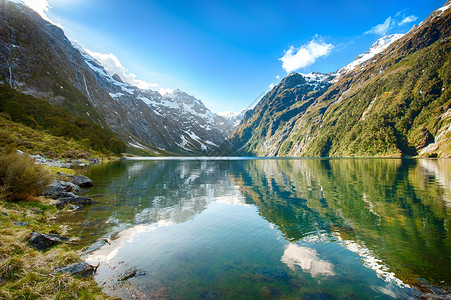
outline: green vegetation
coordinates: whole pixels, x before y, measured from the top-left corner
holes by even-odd
[[[56,213],[54,206],[49,204],[47,200],[39,198],[28,201],[6,202],[0,199],[0,211],[3,213],[0,218],[0,299],[107,299],[108,297],[102,294],[101,290],[92,278],[87,279],[61,273],[51,274],[55,268],[64,266],[81,260],[80,255],[67,244],[58,245],[47,251],[39,251],[27,245],[27,236],[32,232],[65,234],[65,229],[63,225],[49,224]],[[16,226],[13,221],[28,222],[28,226]]]
[[[72,140],[76,141],[85,148],[111,155],[113,154],[118,155],[125,151],[126,147],[125,143],[117,138],[111,131],[93,123],[75,116],[64,110],[51,105],[44,100],[20,93],[6,86],[0,86],[0,113],[6,118],[17,123],[20,123],[38,131],[43,131],[54,136],[60,137],[66,140]]]
[[[439,125],[438,121],[443,119],[442,114],[446,112],[450,104],[450,92],[447,87],[451,82],[450,72],[446,71],[451,57],[451,43],[437,43],[407,57],[359,90],[336,106],[331,106],[324,117],[323,126],[318,132],[318,138],[330,136],[332,146],[327,151],[327,156],[385,156],[418,155],[420,149],[435,141],[434,137],[439,135],[439,129],[446,123]],[[451,155],[451,148],[442,152],[442,156]],[[307,154],[313,155],[319,153],[312,148]]]
[[[256,107],[253,114],[246,120],[231,134],[229,141],[235,149],[240,149],[242,153],[262,156],[353,157],[389,157],[414,156],[451,157],[451,115],[450,111],[451,105],[451,51],[449,13],[445,13],[439,18],[432,19],[396,42],[390,52],[377,56],[371,62],[346,74],[342,74],[328,90],[307,93],[285,84],[269,92]],[[295,76],[291,75],[283,80],[281,84]]]
[[[0,197],[4,198],[8,201],[13,201],[23,199],[27,199],[41,194],[44,187],[50,183],[50,176],[43,166],[36,164],[31,156],[24,154],[19,154],[16,152],[12,152],[0,156]]]
[[[54,136],[43,131],[35,130],[25,125],[8,120],[1,116],[0,117],[0,149],[16,149],[33,154],[37,154],[51,158],[73,158],[77,159],[93,157],[93,156],[98,157],[104,156],[104,154],[93,150],[87,146],[73,140]]]
[[[84,279],[65,274],[52,274],[55,268],[64,266],[81,260],[80,255],[67,244],[63,244],[53,247],[47,251],[39,251],[27,245],[27,236],[32,232],[60,234],[66,234],[67,227],[51,222],[57,212],[55,207],[47,199],[37,196],[52,176],[40,166],[34,164],[33,160],[27,155],[14,153],[0,155],[0,162],[0,291],[0,299],[107,299],[93,279]],[[25,226],[16,223],[21,221]],[[15,200],[13,203],[7,200]]]

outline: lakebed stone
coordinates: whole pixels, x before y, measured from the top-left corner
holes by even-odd
[[[146,274],[145,271],[140,270],[133,267],[124,272],[123,274],[119,276],[118,281],[125,281],[133,277],[138,276],[142,276]]]

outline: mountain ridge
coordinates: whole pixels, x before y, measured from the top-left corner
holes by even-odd
[[[414,155],[433,156],[451,156],[450,117],[449,76],[449,59],[450,13],[448,1],[443,10],[436,10],[423,22],[403,36],[393,41],[388,47],[359,64],[359,68],[354,68],[349,72],[341,72],[324,91],[294,90],[292,85],[283,86],[283,81],[294,76],[289,75],[263,97],[254,109],[228,138],[229,145],[241,155],[274,156],[406,156]]]
[[[215,150],[225,139],[224,130],[233,126],[228,120],[214,114],[205,107],[201,101],[179,90],[167,96],[151,90],[142,90],[125,82],[116,74],[109,74],[104,67],[78,45],[74,45],[64,34],[62,29],[44,20],[35,12],[24,5],[2,0],[0,4],[0,50],[4,57],[0,61],[0,83],[7,85],[27,94],[44,99],[51,104],[69,111],[75,115],[111,129],[123,140],[131,146],[136,145],[151,152],[168,151],[183,155],[206,154]]]

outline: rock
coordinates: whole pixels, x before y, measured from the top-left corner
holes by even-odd
[[[51,184],[47,186],[43,193],[44,196],[49,197],[53,199],[57,199],[62,197],[67,195],[66,194],[69,192],[76,192],[80,190],[79,186],[71,182],[69,182],[58,180],[54,180]]]
[[[15,221],[12,223],[16,226],[22,226],[20,227],[24,226],[26,226],[30,223],[29,222],[25,222]]]
[[[257,275],[263,276],[265,279],[273,281],[284,280],[288,279],[288,273],[283,270],[278,268],[260,267],[262,268],[257,268],[254,273]]]
[[[55,234],[44,234],[33,232],[29,234],[29,239],[28,244],[38,250],[45,250],[61,242],[66,241],[69,239]]]
[[[58,170],[57,175],[69,178],[72,178],[73,176],[59,171]]]
[[[43,212],[41,209],[37,208],[32,208],[33,211],[38,214],[42,214]]]
[[[81,207],[77,205],[72,204],[68,204],[68,206],[67,206],[70,211],[74,211],[80,209]]]
[[[118,277],[118,281],[125,281],[133,277],[138,276],[142,276],[146,274],[144,271],[139,270],[134,267],[125,272],[120,276]]]
[[[69,273],[72,275],[74,275],[85,278],[93,275],[97,270],[98,266],[93,266],[85,262],[78,262],[80,263],[75,263],[71,265],[64,267],[56,269],[52,274],[60,272],[63,273]]]
[[[67,204],[67,202],[59,200],[55,202],[55,206],[59,209],[63,209]]]
[[[30,157],[31,157],[37,162],[35,163],[42,164],[46,164],[47,160],[43,157],[40,155],[30,155]]]
[[[91,197],[90,199],[89,197],[75,195],[74,193],[70,192],[69,192],[59,199],[59,200],[66,203],[74,204],[80,206],[94,203],[94,202]]]
[[[89,160],[91,163],[92,164],[99,164],[99,159],[97,158],[93,158]]]
[[[80,187],[92,187],[93,185],[92,180],[87,177],[83,175],[79,175],[73,177],[70,182],[71,182],[79,186]]]
[[[86,255],[90,253],[99,249],[106,244],[107,244],[107,242],[101,239],[99,239],[93,244],[89,246],[85,249],[83,249],[83,255]]]

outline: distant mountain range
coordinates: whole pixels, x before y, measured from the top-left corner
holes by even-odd
[[[232,125],[232,127],[230,128],[228,128],[228,132],[226,132],[227,135],[231,133],[239,124],[241,120],[244,116],[247,111],[251,110],[251,108],[247,107],[237,112],[227,111],[216,114],[228,120]]]
[[[428,156],[451,157],[451,94],[450,90],[451,76],[451,43],[450,39],[451,19],[451,3],[449,0],[443,7],[435,11],[424,21],[404,35],[392,35],[381,38],[372,46],[368,52],[358,56],[356,60],[335,73],[290,74],[262,98],[255,108],[248,112],[233,133],[228,138],[228,151],[242,155],[271,156],[305,156],[314,157],[335,156]]]
[[[332,73],[290,73],[267,93],[253,109],[246,108],[238,112],[213,113],[198,99],[179,90],[164,94],[151,90],[144,90],[125,82],[116,74],[109,74],[101,64],[79,45],[68,40],[61,28],[47,22],[25,5],[0,0],[0,83],[5,88],[43,100],[75,117],[94,123],[108,135],[110,131],[128,145],[128,152],[144,155],[245,155],[268,156],[451,156],[451,151],[450,38],[451,0],[406,34],[389,35],[378,40],[369,50],[341,69]],[[108,137],[103,144],[106,145],[115,138]],[[114,141],[117,150],[123,146]],[[38,129],[43,127],[39,124],[34,125]],[[81,122],[73,121],[74,126]]]
[[[61,28],[47,22],[26,6],[7,1],[0,1],[0,49],[2,56],[0,60],[0,83],[11,87],[23,93],[44,99],[54,105],[62,108],[75,115],[111,129],[130,146],[145,151],[150,155],[157,155],[167,151],[178,154],[192,155],[197,154],[207,154],[217,150],[234,127],[234,122],[213,113],[199,100],[179,90],[163,95],[153,90],[143,90],[122,81],[118,74],[109,74],[102,65],[91,56],[80,46],[68,40]]]

